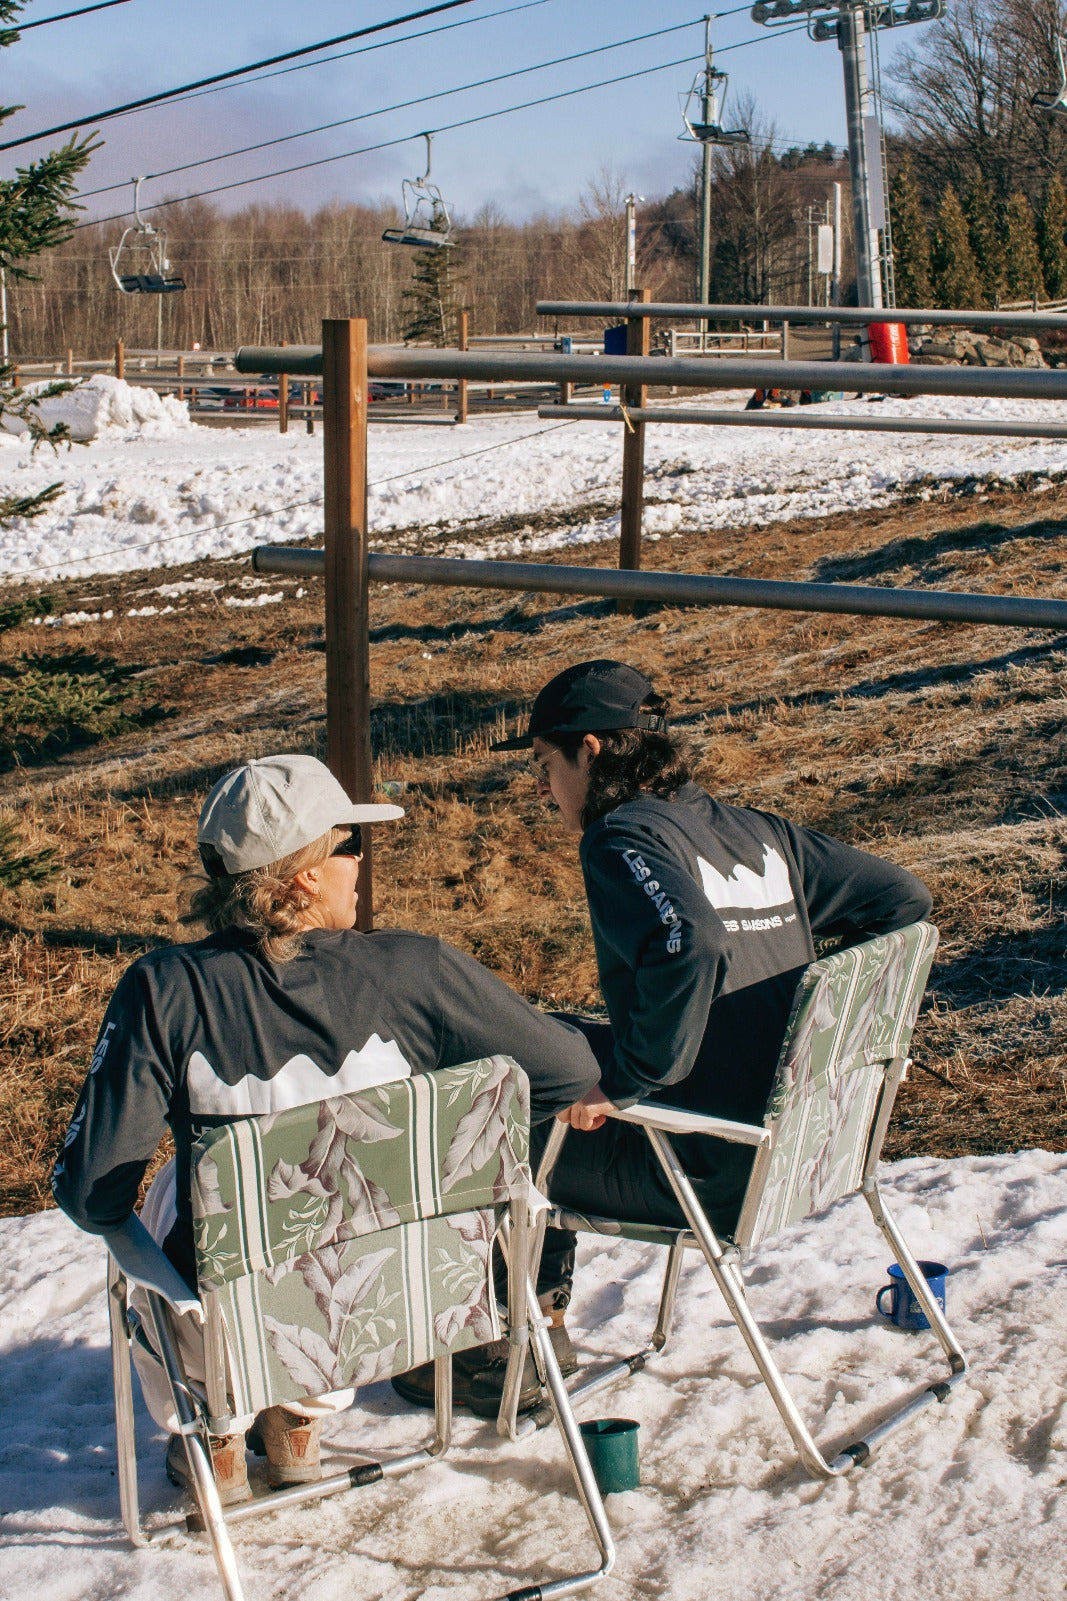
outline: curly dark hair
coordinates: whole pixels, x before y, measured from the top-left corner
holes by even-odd
[[[590,785],[581,815],[583,829],[644,791],[662,798],[670,799],[693,777],[688,757],[675,734],[635,728],[596,731],[601,748],[589,767]],[[560,749],[572,765],[585,737],[585,733],[561,733],[544,737],[544,742]],[[671,707],[664,697],[654,692],[642,702],[640,710],[668,719]]]

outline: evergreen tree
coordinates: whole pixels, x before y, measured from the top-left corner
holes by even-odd
[[[1049,183],[1039,222],[1039,246],[1046,290],[1050,299],[1061,299],[1067,297],[1067,198],[1067,190],[1058,173],[1054,173]]]
[[[948,185],[943,194],[933,234],[931,252],[931,268],[936,306],[945,309],[970,309],[981,303],[981,287],[976,264],[969,240],[967,225],[960,203],[952,187]]]
[[[1033,210],[1028,199],[1019,191],[1011,196],[1005,209],[1003,235],[1006,263],[1006,286],[1010,299],[1044,298],[1045,290],[1041,259],[1039,251]]]
[[[931,305],[933,294],[931,279],[929,234],[917,186],[914,179],[909,158],[906,156],[892,182],[890,192],[891,232],[897,302],[904,307],[921,308]]]
[[[410,306],[410,316],[402,332],[406,342],[427,341],[438,347],[453,345],[458,337],[459,284],[455,268],[455,246],[439,246],[419,251],[415,258],[411,287],[403,292],[402,300]],[[435,212],[432,226],[435,231],[445,232],[448,226],[447,218]]]
[[[0,180],[0,268],[8,282],[34,277],[27,264],[35,256],[63,242],[72,232],[72,197],[77,176],[85,167],[99,142],[91,136],[83,140],[73,137],[60,149],[43,156],[26,167],[17,168],[14,178]],[[62,382],[29,394],[14,389],[12,367],[0,363],[0,423],[5,413],[21,420],[36,443],[48,442],[55,446],[68,435],[63,424],[47,429],[40,418],[36,402],[72,387]],[[0,493],[0,524],[16,516],[32,516],[41,511],[62,489],[55,483],[37,494],[21,496]],[[20,37],[14,24],[24,0],[0,0],[0,50],[15,44]],[[0,107],[0,124],[22,107]]]
[[[984,297],[975,304],[994,306],[1004,293],[1006,285],[1006,268],[1004,250],[997,223],[996,210],[989,185],[983,173],[976,169],[970,182],[964,204],[964,212],[967,220],[969,241],[973,252]]]

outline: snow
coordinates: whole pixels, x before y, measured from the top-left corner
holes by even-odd
[[[948,1314],[972,1367],[946,1403],[910,1422],[847,1479],[823,1485],[802,1476],[780,1421],[701,1261],[693,1256],[683,1272],[677,1332],[663,1356],[626,1384],[588,1398],[581,1416],[631,1416],[640,1422],[642,1486],[606,1502],[619,1550],[617,1570],[594,1591],[604,1601],[733,1601],[735,1595],[830,1601],[898,1594],[964,1601],[1062,1598],[1067,1571],[1060,1521],[1067,1478],[1067,1423],[1063,1382],[1067,1354],[1067,1156],[1035,1150],[1013,1155],[899,1162],[885,1169],[885,1199],[917,1256],[949,1263]],[[0,1222],[0,1364],[5,1423],[0,1451],[0,1595],[7,1601],[100,1601],[105,1598],[217,1597],[217,1581],[208,1549],[189,1535],[168,1535],[158,1547],[133,1551],[118,1522],[102,1248],[57,1212]],[[593,1559],[553,1429],[514,1446],[496,1439],[492,1426],[459,1411],[449,1456],[396,1481],[245,1525],[234,1534],[247,1594],[274,1601],[356,1595],[370,1601],[495,1595],[561,1572],[566,1553]],[[902,1390],[946,1375],[932,1336],[896,1330],[874,1314],[873,1301],[891,1258],[861,1199],[853,1198],[755,1252],[748,1276],[752,1302],[807,1418],[828,1414],[822,1438],[848,1439]],[[606,1249],[582,1245],[571,1325],[581,1354],[636,1349],[654,1322],[661,1252],[623,1242]],[[330,1423],[327,1440],[355,1452],[400,1452],[422,1443],[429,1423],[381,1383],[362,1391],[353,1410]],[[184,1502],[162,1475],[163,1437],[140,1411],[143,1504],[150,1524],[180,1511]],[[625,1307],[611,1332],[599,1325]]]
[[[973,1367],[951,1398],[894,1435],[866,1468],[824,1486],[798,1471],[783,1427],[699,1259],[685,1266],[677,1333],[664,1355],[627,1385],[589,1398],[582,1416],[631,1415],[641,1423],[642,1488],[609,1499],[619,1566],[594,1592],[605,1601],[732,1601],[736,1595],[827,1601],[900,1594],[956,1601],[1062,1599],[1067,1573],[1059,1520],[1067,1476],[1067,1156],[1034,1150],[1010,1156],[899,1162],[886,1171],[886,1197],[917,1256],[949,1263],[948,1313]],[[118,1522],[102,1248],[56,1212],[0,1221],[0,1601],[82,1601],[216,1598],[219,1586],[206,1546],[184,1535],[135,1552]],[[129,571],[306,537],[321,532],[321,436],[191,426],[182,409],[106,379],[61,402],[90,442],[54,458],[0,432],[0,475],[8,492],[26,493],[62,477],[64,492],[42,517],[0,530],[0,573],[11,579]],[[242,1526],[235,1538],[247,1592],[267,1601],[489,1596],[561,1573],[567,1552],[593,1557],[553,1430],[513,1447],[460,1411],[450,1456],[403,1479]],[[584,507],[619,496],[619,425],[541,423],[529,414],[476,419],[464,428],[377,422],[370,432],[371,526],[395,548],[522,555],[614,537],[618,519]],[[884,505],[910,485],[1025,478],[1031,492],[1063,472],[1057,442],[908,436],[879,437],[663,426],[647,430],[649,536]],[[892,1329],[872,1309],[890,1254],[856,1198],[757,1252],[749,1276],[752,1301],[807,1417],[827,1416],[821,1438],[852,1439],[897,1390],[944,1376],[942,1355],[930,1337]],[[607,1249],[582,1246],[572,1327],[581,1354],[636,1349],[652,1327],[658,1290],[656,1251],[621,1242]],[[426,1438],[426,1421],[378,1384],[330,1426],[329,1441],[354,1452],[404,1452]],[[145,1515],[157,1524],[183,1505],[162,1474],[163,1437],[139,1410]],[[1054,405],[932,400],[884,400],[878,413],[1057,418]],[[154,616],[217,584],[211,574],[164,584],[138,614]],[[508,517],[509,532],[475,546],[466,531],[474,520]],[[281,593],[261,583],[232,602],[271,605]],[[560,528],[537,526],[546,507],[560,511]],[[867,413],[869,402],[846,401],[831,409]],[[61,618],[72,625],[108,611]]]
[[[0,533],[0,575],[41,583],[62,576],[118,572],[241,554],[262,543],[288,543],[322,534],[322,440],[296,428],[283,437],[271,426],[221,429],[192,424],[178,402],[103,376],[69,394],[43,404],[90,442],[54,453],[45,447],[32,454],[28,440],[0,432],[0,477],[9,493],[27,494],[61,479],[64,491],[40,518],[16,520]],[[369,438],[370,524],[385,548],[505,557],[580,546],[618,537],[618,514],[600,509],[619,500],[621,467],[619,423],[542,421],[527,413],[478,417],[462,427],[431,417],[419,423],[374,421]],[[1041,488],[1063,473],[1062,443],[1050,440],[853,434],[662,424],[646,432],[646,535],[649,539],[885,505],[904,492],[927,494],[933,485],[1025,480],[1029,489]],[[1060,421],[1056,402],[917,398],[827,402],[822,409],[835,413]],[[485,519],[508,519],[508,530],[473,544],[470,525]],[[707,404],[740,408],[745,396],[727,391]],[[543,527],[546,510],[560,526]]]

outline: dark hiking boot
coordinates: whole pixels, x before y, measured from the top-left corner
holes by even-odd
[[[510,1346],[505,1338],[456,1353],[453,1358],[453,1406],[467,1406],[479,1416],[495,1417],[499,1409]],[[434,1404],[434,1364],[430,1362],[394,1377],[391,1382],[397,1393],[415,1405],[432,1408]],[[563,1313],[548,1313],[554,1320],[550,1330],[550,1338],[564,1378],[578,1370],[578,1359],[563,1321]],[[532,1410],[540,1403],[541,1391],[532,1357],[528,1355],[523,1372],[519,1404],[519,1412]]]

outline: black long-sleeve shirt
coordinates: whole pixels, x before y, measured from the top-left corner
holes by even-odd
[[[614,1053],[601,1078],[606,1095],[623,1106],[648,1097],[746,1122],[761,1121],[799,974],[815,955],[813,936],[841,935],[846,943],[902,927],[930,912],[931,898],[919,879],[893,864],[772,814],[721,804],[695,784],[688,784],[671,801],[643,795],[604,816],[584,831],[580,847],[602,990],[614,1033]]]
[[[191,1237],[189,1180],[190,1147],[200,1129],[250,1115],[271,1113],[499,1052],[515,1057],[530,1078],[532,1120],[543,1120],[575,1101],[598,1081],[598,1068],[581,1032],[540,1013],[474,960],[435,938],[400,931],[308,933],[303,953],[287,963],[272,963],[260,955],[252,938],[234,929],[194,943],[166,948],[133,962],[114,991],[52,1182],[56,1202],[81,1228],[101,1233],[124,1222],[133,1209],[142,1177],[168,1125],[176,1147],[177,1242],[167,1247],[181,1266]]]

